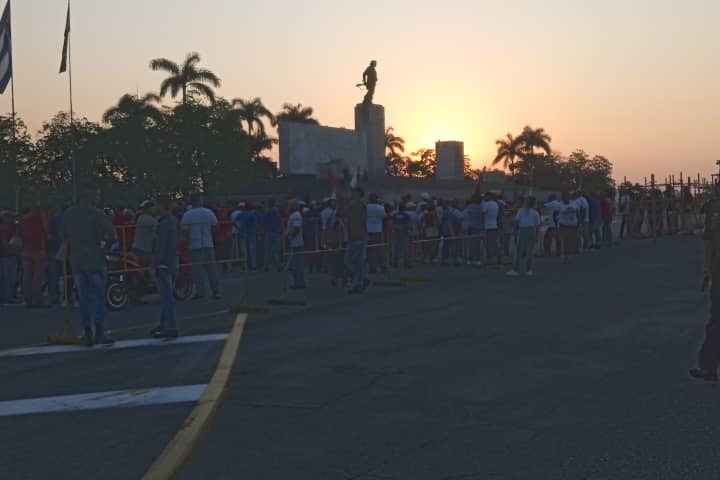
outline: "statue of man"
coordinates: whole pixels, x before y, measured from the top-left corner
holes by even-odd
[[[364,104],[372,104],[373,98],[375,92],[375,88],[377,83],[377,73],[376,69],[377,63],[374,59],[370,64],[365,70],[363,74],[363,84],[367,87],[367,92],[364,98]]]

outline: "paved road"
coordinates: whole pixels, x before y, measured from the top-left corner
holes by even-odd
[[[584,256],[567,266],[552,260],[541,261],[535,278],[506,278],[502,272],[430,267],[421,271],[433,275],[434,283],[399,289],[373,289],[363,298],[335,294],[321,277],[314,278],[305,309],[275,308],[270,316],[252,316],[244,335],[230,389],[212,430],[185,471],[183,479],[324,479],[719,479],[717,386],[688,381],[685,374],[701,336],[707,301],[699,291],[700,244],[696,237],[627,243],[611,251]],[[11,447],[0,452],[0,471],[12,472],[11,478],[137,478],[181,424],[192,402],[151,406],[0,417],[0,442]],[[223,343],[202,341],[192,344],[0,358],[0,401],[82,393],[206,384]],[[186,303],[180,307],[185,334],[226,333],[233,318],[222,311],[239,298],[244,283],[238,281],[225,284],[225,302]],[[0,341],[2,349],[26,344],[58,320],[57,314],[16,311],[10,320],[0,311],[7,332]],[[157,311],[153,305],[111,316],[119,338],[141,337]],[[258,276],[251,282],[255,304],[280,293],[282,277]]]
[[[182,478],[325,479],[716,479],[720,477],[718,387],[692,382],[686,376],[704,320],[706,301],[698,290],[699,240],[691,238],[625,244],[614,251],[582,257],[569,266],[543,261],[536,278],[504,278],[500,272],[459,271],[441,274],[441,282],[278,322],[256,321],[246,333],[233,384],[213,431]]]

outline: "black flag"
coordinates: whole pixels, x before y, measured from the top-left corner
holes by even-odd
[[[68,2],[65,31],[64,34],[64,41],[63,45],[61,63],[59,73],[63,73],[67,71],[68,48],[69,46],[70,24],[70,3]]]

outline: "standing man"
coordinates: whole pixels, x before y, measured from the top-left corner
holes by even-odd
[[[372,104],[373,99],[377,82],[377,70],[376,72],[377,61],[372,60],[369,65],[366,69],[363,74],[363,84],[366,86],[367,90],[363,103],[368,105]]]
[[[580,236],[582,239],[582,249],[585,253],[590,250],[592,241],[590,240],[589,213],[590,206],[587,199],[581,191],[576,191],[573,195],[573,199],[577,205],[578,209],[578,215],[580,231]]]
[[[369,197],[369,202],[367,206],[367,229],[370,248],[368,255],[370,273],[373,274],[379,271],[387,271],[386,261],[387,257],[384,246],[383,231],[383,220],[386,216],[385,208],[379,201],[378,195],[373,193]]]
[[[192,276],[196,291],[193,300],[204,299],[205,274],[207,275],[213,294],[213,299],[218,301],[221,297],[219,287],[219,281],[215,261],[214,243],[212,233],[212,229],[218,225],[218,219],[212,211],[204,207],[204,200],[201,194],[197,193],[191,196],[191,208],[182,216],[181,228],[188,237],[188,254],[192,269]]]
[[[102,245],[116,241],[116,234],[108,216],[96,207],[99,197],[98,187],[90,182],[80,186],[80,203],[68,209],[64,214],[62,227],[63,237],[69,250],[69,260],[73,274],[73,278],[79,294],[79,307],[84,330],[84,344],[89,347],[95,344],[111,345],[115,342],[105,334],[106,295],[107,267]],[[94,314],[90,310],[94,306]],[[93,334],[93,319],[95,329]]]
[[[628,227],[630,223],[629,221],[631,208],[631,197],[629,191],[624,188],[621,192],[619,203],[619,212],[622,218],[619,235],[622,241],[625,237],[625,233],[626,229],[631,230]]]
[[[48,265],[47,270],[48,288],[51,304],[56,305],[60,304],[60,280],[63,275],[63,263],[56,258],[62,242],[62,219],[67,206],[63,206],[60,210],[51,214],[48,221]],[[64,285],[67,285],[67,279],[63,278]]]
[[[499,248],[498,243],[499,238],[498,231],[498,227],[499,205],[495,198],[495,195],[491,192],[486,192],[485,199],[482,205],[482,210],[484,223],[487,265],[491,265],[500,264]]]
[[[168,196],[162,196],[157,199],[154,213],[158,216],[154,261],[157,286],[161,301],[161,316],[160,325],[151,332],[156,338],[175,339],[178,335],[175,313],[174,284],[178,263],[179,225],[177,219],[171,215],[172,203]]]
[[[268,207],[263,216],[263,225],[265,234],[264,263],[264,268],[265,272],[269,271],[271,265],[279,272],[283,271],[283,266],[281,252],[281,217],[280,212],[276,205],[276,201],[272,198],[268,203]]]
[[[611,192],[601,192],[600,199],[602,227],[602,245],[608,248],[612,246],[612,216],[613,212],[612,203],[610,199],[611,195]]]
[[[705,339],[698,356],[698,367],[693,369],[689,372],[692,377],[708,381],[718,381],[717,369],[720,362],[720,198],[716,187],[715,196],[702,208],[705,215],[704,246],[704,284],[710,283],[710,318],[705,329]]]
[[[238,218],[242,228],[242,234],[244,237],[244,245],[246,246],[247,264],[248,269],[253,273],[257,271],[257,228],[259,221],[258,214],[250,202],[248,202],[244,205],[243,209]]]
[[[365,277],[366,250],[367,248],[367,208],[365,204],[362,200],[364,196],[364,190],[358,186],[353,189],[351,198],[347,205],[343,216],[347,218],[348,240],[345,259],[345,264],[348,269],[355,277],[355,286],[348,292],[352,294],[359,294],[364,292],[369,285],[369,281]]]
[[[131,252],[136,256],[141,267],[146,267],[150,265],[152,255],[155,241],[156,230],[158,223],[151,213],[154,206],[153,202],[149,200],[145,200],[139,205],[140,209],[140,213],[136,221],[136,227],[132,245]]]
[[[287,230],[291,251],[291,258],[292,262],[291,266],[293,275],[293,284],[289,289],[296,290],[301,290],[306,288],[304,273],[304,260],[303,256],[304,244],[304,240],[302,228],[303,224],[303,218],[300,210],[301,206],[298,202],[294,201],[289,204],[289,209],[291,213],[288,219]]]

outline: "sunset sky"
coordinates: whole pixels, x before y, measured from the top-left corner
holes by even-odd
[[[553,137],[553,148],[567,154],[577,148],[609,157],[615,164],[615,177],[641,180],[646,174],[711,173],[720,154],[720,1],[716,0],[274,0],[72,0],[72,56],[76,112],[95,120],[124,93],[157,91],[163,76],[148,69],[150,59],[161,56],[181,61],[189,50],[201,53],[203,66],[216,72],[224,82],[218,94],[231,99],[259,97],[274,112],[286,101],[314,106],[317,118],[325,125],[353,127],[353,107],[364,95],[355,86],[370,59],[378,59],[379,82],[375,102],[385,105],[387,120],[407,141],[409,150],[434,146],[435,140],[462,140],[476,167],[488,164],[493,156],[495,139],[528,125],[545,128]],[[66,5],[64,0],[13,0],[16,107],[34,133],[45,119],[67,107],[67,77],[58,74]],[[9,89],[0,99],[0,111],[10,111]]]

